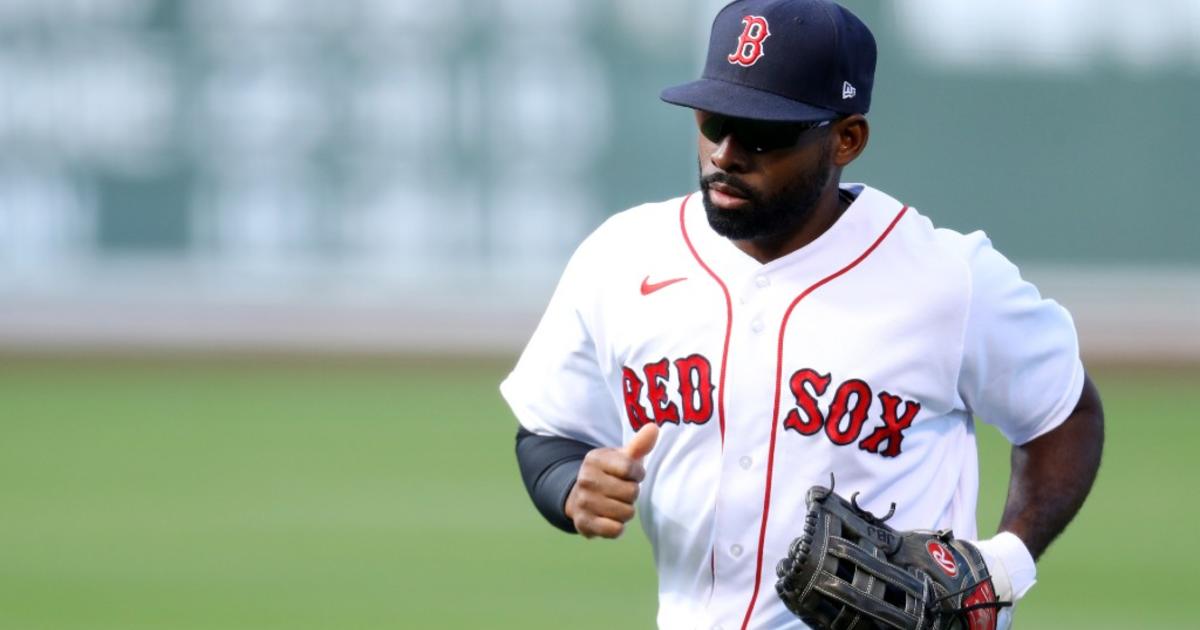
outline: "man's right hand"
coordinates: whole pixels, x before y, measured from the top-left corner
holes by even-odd
[[[653,422],[644,426],[621,448],[610,447],[594,449],[586,455],[577,479],[565,503],[565,512],[581,535],[588,537],[616,538],[623,533],[625,524],[635,515],[634,503],[639,493],[639,482],[646,476],[642,461],[656,443],[659,429]]]

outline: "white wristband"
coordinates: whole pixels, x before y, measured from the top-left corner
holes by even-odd
[[[999,600],[1016,602],[1023,597],[1036,582],[1036,567],[1033,557],[1021,539],[1011,532],[1002,532],[989,539],[978,541],[974,543],[982,555],[993,578],[993,586]]]

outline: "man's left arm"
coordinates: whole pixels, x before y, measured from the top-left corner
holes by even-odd
[[[998,428],[1012,444],[1010,487],[1000,523],[1000,534],[977,542],[997,582],[997,592],[1005,591],[1005,576],[1012,577],[1011,599],[1016,602],[1035,581],[1035,559],[1040,557],[1080,509],[1091,488],[1099,466],[1103,441],[1103,416],[1099,397],[1081,362],[1077,332],[1069,312],[1055,301],[1043,298],[1035,286],[1022,278],[1016,266],[994,249],[984,235],[975,232],[954,243],[966,249],[971,281],[958,391],[972,414]]]
[[[1097,389],[1089,378],[1085,378],[1080,399],[1067,419],[1054,429],[1024,444],[1013,447],[1011,455],[1011,479],[999,530],[1011,532],[1021,539],[1035,560],[1039,558],[1079,511],[1093,484],[1100,464],[1104,434],[1102,405]]]
[[[1090,491],[1099,467],[1103,444],[1103,412],[1098,392],[1090,379],[1085,376],[1079,400],[1067,418],[1055,428],[1025,443],[1012,446],[1011,475],[1008,494],[997,535],[975,543],[989,568],[995,593],[1000,601],[1017,602],[1036,582],[1035,562],[1077,514]],[[1012,608],[1005,608],[999,613],[998,628],[1005,629],[1012,625]]]

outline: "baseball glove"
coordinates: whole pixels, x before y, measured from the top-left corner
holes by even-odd
[[[812,486],[806,496],[808,508],[803,534],[794,540],[787,556],[778,563],[776,590],[787,607],[807,624],[816,629],[995,630],[999,609],[1012,603],[997,601],[984,559],[972,544],[954,538],[950,531],[895,531],[884,523],[894,512],[895,507],[881,519],[859,507],[854,494],[849,502],[833,492],[832,487]]]

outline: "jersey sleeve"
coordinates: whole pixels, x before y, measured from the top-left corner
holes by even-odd
[[[1053,300],[1043,299],[1036,287],[1022,278],[1016,266],[994,249],[984,234],[977,232],[965,237],[968,243],[967,259],[970,276],[970,296],[963,342],[963,352],[958,391],[969,410],[981,420],[995,426],[1014,444],[1023,444],[1055,428],[1067,418],[1079,400],[1085,378],[1074,323],[1068,311]]]
[[[598,281],[597,270],[601,270],[596,234],[592,234],[579,248],[571,258],[540,322],[513,370],[500,386],[501,393],[523,427],[534,434],[564,437],[598,446],[615,446],[621,444],[621,427],[617,409],[604,379],[594,340],[586,320],[591,311],[589,300],[595,300],[594,284]]]

